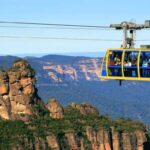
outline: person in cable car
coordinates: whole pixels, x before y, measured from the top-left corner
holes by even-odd
[[[121,64],[121,59],[117,53],[116,56],[114,59],[115,65],[119,66],[118,65],[120,66]]]
[[[142,67],[147,67],[148,65],[148,61],[145,59],[143,62]]]
[[[110,65],[112,65],[113,67],[114,63],[114,52],[110,52]]]
[[[121,68],[118,68],[118,66],[121,66],[121,57],[122,53],[118,52],[120,53],[116,52],[111,52],[113,51],[109,52],[109,65],[110,67],[108,71],[108,75],[111,76],[121,76]],[[114,68],[111,67],[114,66]]]

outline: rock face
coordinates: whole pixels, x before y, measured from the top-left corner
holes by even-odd
[[[84,138],[73,131],[66,132],[63,138],[65,139],[65,144],[68,145],[68,149],[67,146],[63,148],[60,143],[59,139],[56,140],[56,136],[53,136],[53,141],[49,136],[49,141],[48,139],[50,148],[52,149],[61,150],[59,149],[66,150],[145,150],[144,148],[144,144],[147,140],[147,137],[145,131],[137,130],[130,132],[123,131],[121,132],[118,131],[113,127],[106,129],[102,128],[96,131],[95,130],[94,128],[90,126],[86,126],[84,136],[87,138]],[[70,106],[74,109],[78,110],[81,114],[86,115],[90,114],[95,115],[93,114],[97,115],[99,114],[96,108],[89,104],[78,104],[72,103]],[[60,112],[57,110],[62,110],[62,108],[59,103],[54,99],[55,100],[51,100],[48,104],[56,107],[52,107],[58,111],[52,111],[55,112]],[[50,111],[53,109],[49,109]]]
[[[56,136],[52,135],[50,135],[46,137],[47,142],[49,147],[52,149],[56,150],[60,150],[60,147],[58,142]]]
[[[42,62],[42,68],[47,74],[47,78],[51,79],[50,80],[50,81],[57,82],[62,83],[60,82],[77,81],[99,81],[99,68],[101,61],[101,59],[93,58],[80,58],[79,60],[77,57],[75,61],[73,57],[74,62],[70,62],[70,64],[61,64],[63,63],[57,64],[53,63],[49,60],[52,60],[50,59],[45,62]]]
[[[120,133],[116,131],[101,129],[97,131],[95,131],[92,127],[88,126],[86,128],[85,137],[82,137],[78,135],[74,132],[68,132],[60,139],[58,139],[56,135],[50,135],[46,137],[46,141],[43,145],[42,149],[46,150],[46,146],[47,147],[53,150],[147,150],[149,149],[144,149],[144,144],[147,140],[145,133],[141,131],[137,131],[130,133],[128,133],[124,132]],[[63,144],[62,146],[62,142],[63,140]],[[39,148],[35,149],[38,150],[38,149]]]
[[[7,72],[2,70],[0,72],[0,117],[6,119],[13,119],[17,117],[32,115],[32,106],[37,103],[38,103],[39,99],[36,92],[35,83],[35,74],[33,70],[27,62],[23,60],[17,60],[13,65]]]
[[[63,114],[64,112],[63,108],[60,104],[56,99],[50,99],[47,105],[47,109],[48,109],[50,113],[50,117],[54,118],[55,119],[59,119],[63,118]]]

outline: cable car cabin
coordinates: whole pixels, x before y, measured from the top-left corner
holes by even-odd
[[[140,49],[142,48],[137,49],[133,48],[134,49],[108,49],[103,59],[101,69],[101,73],[100,75],[101,79],[105,79],[107,80],[111,79],[118,80],[131,80],[146,81],[150,81],[150,49]]]

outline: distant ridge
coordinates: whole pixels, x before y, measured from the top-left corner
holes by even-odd
[[[0,56],[15,56],[23,58],[26,57],[39,57],[37,58],[42,57],[48,55],[55,55],[70,56],[79,56],[83,57],[81,56],[86,57],[103,57],[105,52],[71,52],[73,53],[69,52],[65,52],[67,53],[55,53],[57,54],[51,53],[53,54],[47,53],[33,53],[29,54],[31,53],[21,54],[10,54],[6,55],[0,54]]]

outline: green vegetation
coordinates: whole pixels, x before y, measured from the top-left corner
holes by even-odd
[[[69,147],[67,144],[66,140],[65,133],[70,131],[74,131],[75,135],[79,138],[84,138],[84,146],[89,145],[87,146],[88,148],[90,144],[85,134],[85,127],[88,126],[92,127],[96,131],[102,128],[106,130],[110,130],[111,127],[114,127],[117,131],[122,132],[133,132],[136,130],[145,130],[145,126],[141,122],[133,121],[129,119],[120,119],[114,120],[107,116],[103,116],[91,114],[85,115],[81,114],[78,110],[68,107],[65,109],[64,118],[62,119],[53,119],[49,117],[49,112],[42,106],[38,105],[34,107],[34,109],[35,115],[31,117],[30,121],[26,124],[22,121],[8,121],[0,120],[0,149],[9,149],[11,146],[16,145],[29,145],[35,141],[35,138],[39,137],[43,139],[45,139],[47,135],[54,134],[57,138],[62,147],[69,149]]]
[[[31,131],[24,122],[16,120],[17,121],[8,121],[0,120],[0,149],[10,149],[11,146],[19,145],[22,146],[26,145],[27,147],[25,148],[27,148],[29,143],[24,144],[27,138],[29,140],[27,141],[32,143],[34,139],[33,135]]]
[[[27,61],[23,59],[18,59],[14,61],[14,65],[15,63],[21,63],[22,65],[17,64],[19,65],[15,65],[7,70],[10,71],[15,72],[20,70],[24,70],[24,68],[25,66],[26,71],[30,72],[32,77],[33,76],[34,76],[36,72],[35,71]],[[22,67],[22,66],[24,63],[24,67]]]
[[[116,119],[114,122],[114,126],[117,130],[118,131],[123,132],[121,131],[132,132],[136,130],[140,130],[144,131],[146,128],[146,127],[142,122],[138,121],[134,121],[130,119],[126,119],[120,118],[121,119]]]

